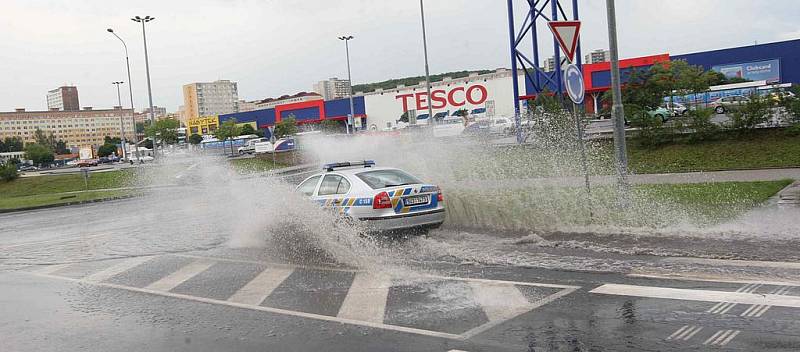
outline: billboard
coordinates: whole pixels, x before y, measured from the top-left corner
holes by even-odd
[[[763,80],[769,83],[781,82],[780,71],[780,59],[772,59],[761,61],[733,64],[718,65],[712,66],[712,70],[723,74],[727,77],[732,78],[737,77],[752,81],[759,81]]]

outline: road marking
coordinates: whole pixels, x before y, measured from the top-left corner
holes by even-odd
[[[741,332],[738,330],[719,330],[713,335],[709,338],[703,342],[703,345],[712,345],[723,346],[727,344],[736,336]]]
[[[341,306],[339,311],[336,317],[347,319],[366,321],[376,323],[383,323],[389,290],[392,285],[390,277],[384,274],[358,273],[355,277]]]
[[[672,280],[693,281],[708,282],[731,283],[758,283],[770,285],[786,285],[795,287],[800,286],[800,281],[782,281],[782,279],[771,280],[767,280],[763,277],[755,277],[739,278],[733,279],[729,277],[716,276],[699,273],[683,273],[679,276],[675,275],[646,272],[641,272],[639,273],[635,273],[627,274],[628,277]]]
[[[144,263],[154,258],[150,256],[143,256],[141,257],[134,257],[126,259],[121,262],[93,274],[84,277],[84,280],[91,282],[97,282],[104,281],[121,273]]]
[[[259,305],[294,271],[292,269],[280,268],[267,268],[226,300],[243,304]]]
[[[765,304],[776,306],[800,308],[800,297],[769,294],[759,294],[735,292],[671,288],[647,286],[624,285],[620,284],[604,284],[588,292],[599,294],[630,296],[653,298],[670,299],[694,301],[719,302],[729,302],[741,304]]]
[[[728,302],[721,302],[716,305],[710,309],[706,311],[707,313],[716,314],[725,314],[731,309],[738,304],[734,303]]]
[[[702,264],[709,264],[719,266],[755,267],[776,268],[796,269],[800,269],[800,263],[796,262],[759,261],[738,260],[720,259],[696,258],[675,257],[673,258],[665,258],[660,261],[662,262],[679,263]]]
[[[197,260],[186,265],[177,271],[147,286],[146,289],[154,291],[168,291],[176,287],[189,279],[211,267],[214,263],[213,261],[203,260]]]
[[[741,314],[740,316],[745,317],[761,317],[765,312],[772,307],[769,305],[764,305],[763,307],[753,306]],[[793,287],[787,286],[779,286],[772,290],[769,294],[777,295],[782,296],[787,294]]]
[[[38,268],[31,272],[38,274],[45,274],[43,275],[51,274],[57,271],[65,268],[72,264],[73,263],[69,263],[65,264],[60,264],[48,265],[41,268]]]
[[[667,340],[670,340],[677,336],[679,334],[680,334],[689,327],[689,325],[685,325],[683,326],[674,332],[669,336],[665,339]]]
[[[502,284],[487,284],[474,282],[469,283],[473,291],[476,302],[480,305],[490,321],[503,320],[507,320],[530,310],[531,303],[527,299],[514,285]]]
[[[696,334],[704,328],[700,326],[696,326],[692,332],[687,335],[682,339],[685,341],[687,341],[692,338]]]

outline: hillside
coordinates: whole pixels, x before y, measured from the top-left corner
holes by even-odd
[[[365,93],[374,91],[379,88],[386,90],[395,88],[399,85],[411,86],[419,84],[419,82],[424,81],[424,76],[416,76],[412,77],[408,77],[396,79],[392,79],[380,82],[354,85],[352,90],[355,92],[363,92]],[[459,78],[466,77],[471,73],[484,74],[494,72],[494,70],[478,70],[476,71],[458,71],[436,74],[430,76],[431,82],[442,81],[444,77]]]

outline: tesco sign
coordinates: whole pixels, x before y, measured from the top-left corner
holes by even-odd
[[[475,105],[483,104],[488,99],[488,93],[486,87],[479,84],[463,87],[455,87],[449,90],[441,89],[431,90],[430,103],[432,109],[441,109],[447,107],[460,107],[468,104]],[[402,101],[402,108],[404,112],[411,109],[422,110],[428,109],[428,105],[427,92],[416,92],[418,93],[397,94],[394,99]]]

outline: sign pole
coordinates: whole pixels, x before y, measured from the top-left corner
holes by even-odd
[[[581,120],[578,114],[578,105],[573,102],[573,114],[576,126],[577,134],[581,157],[582,169],[584,177],[587,199],[587,203],[589,214],[589,219],[590,223],[593,222],[593,208],[591,187],[586,150],[584,140],[583,126],[582,125]]]

